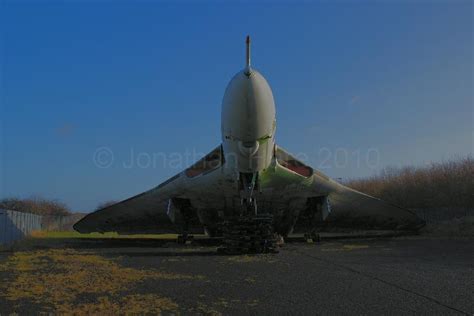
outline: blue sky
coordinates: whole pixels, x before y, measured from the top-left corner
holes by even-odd
[[[273,90],[277,109],[277,142],[315,167],[336,178],[362,177],[376,173],[386,166],[418,165],[473,154],[473,6],[471,1],[433,2],[374,1],[358,4],[351,1],[334,3],[318,2],[295,5],[265,3],[253,5],[243,2],[230,5],[186,2],[176,5],[166,2],[113,2],[73,1],[49,3],[3,1],[0,5],[1,52],[0,121],[1,126],[0,161],[0,197],[40,195],[61,200],[77,211],[91,211],[102,201],[123,199],[155,186],[220,143],[220,103],[226,86],[231,77],[244,66],[244,38],[249,33],[252,37],[252,63],[268,80]]]

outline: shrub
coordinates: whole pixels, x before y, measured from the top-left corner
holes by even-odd
[[[98,210],[105,208],[114,204],[118,203],[118,201],[111,200],[109,201],[103,202],[98,204],[98,205],[95,210],[97,211]]]
[[[63,203],[56,200],[49,200],[44,198],[38,197],[33,197],[31,198],[22,199],[18,198],[5,198],[0,200],[0,208],[14,211],[32,213],[42,215],[62,216],[71,214],[69,208]]]
[[[395,204],[409,208],[428,208],[451,207],[474,208],[474,159],[468,155],[468,157],[439,163],[431,163],[429,166],[423,167],[386,168],[378,175],[364,179],[349,180],[345,184],[350,187],[362,192],[382,199]]]

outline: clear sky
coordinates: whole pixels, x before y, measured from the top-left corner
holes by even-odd
[[[354,1],[318,2],[295,5],[284,2],[272,6],[269,2],[255,5],[183,2],[179,5],[156,1],[113,3],[109,1],[67,1],[55,4],[4,0],[0,2],[1,61],[0,112],[1,135],[0,152],[0,197],[40,195],[61,200],[77,211],[91,211],[102,201],[123,199],[151,188],[179,171],[220,143],[220,103],[226,86],[231,77],[244,66],[245,35],[252,35],[252,63],[266,78],[272,87],[277,107],[277,143],[331,176],[349,178],[372,175],[387,166],[421,165],[473,153],[473,1],[373,1],[358,5]]]

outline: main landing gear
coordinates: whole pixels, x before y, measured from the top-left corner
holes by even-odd
[[[239,216],[225,220],[222,227],[223,229],[223,242],[219,252],[227,254],[240,254],[251,253],[255,254],[260,253],[278,253],[278,248],[273,230],[273,218],[271,214],[260,214],[262,215],[246,216]]]
[[[277,239],[273,230],[273,216],[270,214],[258,212],[256,200],[253,193],[257,184],[258,174],[240,174],[241,186],[242,210],[240,215],[226,218],[222,224],[223,240],[222,245],[219,249],[220,253],[228,254],[263,253],[278,253]]]

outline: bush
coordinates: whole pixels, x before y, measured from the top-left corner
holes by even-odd
[[[112,205],[118,203],[118,201],[111,200],[109,201],[103,202],[98,204],[98,205],[95,210],[97,211]]]
[[[0,208],[14,211],[32,213],[40,215],[46,215],[59,216],[70,215],[71,213],[68,207],[63,203],[56,200],[49,200],[44,198],[38,197],[34,197],[32,198],[21,199],[17,198],[5,198],[0,200]]]
[[[385,168],[379,175],[364,179],[351,180],[344,183],[348,186],[362,192],[401,206],[409,208],[436,208],[443,207],[474,208],[474,158],[468,157],[440,163],[432,163],[426,167]]]

